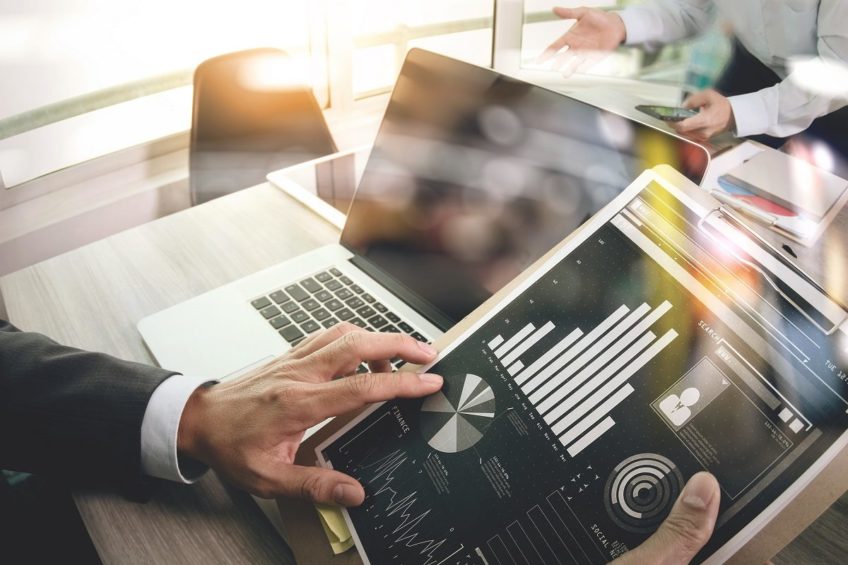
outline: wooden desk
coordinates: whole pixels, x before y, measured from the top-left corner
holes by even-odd
[[[286,195],[266,184],[255,187],[128,231],[4,277],[0,281],[10,320],[24,329],[42,332],[64,343],[142,362],[153,362],[134,325],[141,318],[196,295],[306,251],[337,240],[338,231]],[[167,485],[147,504],[135,504],[112,492],[76,492],[75,501],[103,563],[292,563],[291,555],[284,542],[247,495],[222,484],[212,472],[194,486]],[[848,553],[848,497],[844,497],[777,558],[775,563],[842,562]]]
[[[24,329],[42,332],[63,343],[142,362],[154,363],[134,325],[142,318],[191,297],[314,248],[338,240],[338,230],[278,190],[267,184],[248,189],[108,238],[0,279],[0,286],[11,321]],[[248,495],[222,484],[212,472],[191,488],[169,483],[147,504],[136,504],[110,492],[78,492],[73,496],[103,563],[294,563],[288,547]]]

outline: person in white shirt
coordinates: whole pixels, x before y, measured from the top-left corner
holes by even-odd
[[[810,135],[824,140],[847,157],[846,133],[848,125],[848,84],[839,92],[833,93],[833,79],[845,82],[848,75],[848,1],[839,0],[654,0],[619,11],[605,11],[589,8],[554,8],[559,18],[577,20],[572,27],[546,49],[541,60],[555,60],[556,66],[568,71],[585,68],[590,58],[586,53],[612,50],[623,44],[653,46],[687,38],[706,30],[716,14],[732,27],[735,38],[734,53],[730,63],[715,88],[693,94],[684,102],[685,108],[699,108],[699,115],[674,124],[678,131],[700,141],[730,129],[739,137],[761,136],[759,140],[777,147],[788,136],[807,130]],[[817,79],[801,69],[819,70]]]
[[[433,347],[402,334],[369,332],[346,322],[309,338],[273,362],[245,376],[223,383],[180,375],[98,354],[64,347],[38,334],[26,333],[0,320],[0,466],[64,475],[74,467],[95,473],[98,467],[110,474],[146,475],[189,484],[211,467],[226,481],[261,497],[294,496],[332,505],[359,506],[365,499],[365,489],[355,478],[330,469],[294,465],[294,458],[305,430],[330,417],[360,409],[374,402],[431,395],[443,386],[442,376],[401,371],[392,373],[389,359],[397,357],[416,364],[432,363],[438,353]],[[712,475],[702,472],[692,476],[659,530],[641,545],[617,560],[617,565],[635,565],[641,563],[688,563],[707,542],[714,528],[721,497],[718,484]],[[371,373],[353,374],[364,360],[368,362]],[[83,458],[68,465],[66,457]]]

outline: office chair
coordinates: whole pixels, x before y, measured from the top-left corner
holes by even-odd
[[[271,48],[259,48],[215,57],[200,64],[195,71],[190,150],[190,187],[192,204],[198,204],[265,181],[265,175],[271,171],[336,152],[336,147],[319,106],[309,86],[294,83],[291,76],[284,76],[292,61],[284,51]]]

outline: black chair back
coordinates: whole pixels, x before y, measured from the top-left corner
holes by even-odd
[[[266,174],[274,170],[333,153],[337,150],[320,108],[310,88],[306,85],[284,84],[279,73],[284,72],[290,62],[285,52],[270,48],[261,48],[219,56],[201,63],[195,71],[190,153],[190,186],[193,205],[264,182]]]

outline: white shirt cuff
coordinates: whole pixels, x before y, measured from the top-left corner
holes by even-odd
[[[638,6],[634,6],[624,10],[615,12],[621,17],[625,27],[626,33],[624,45],[638,45],[656,39],[656,16],[650,11]]]
[[[141,463],[143,472],[150,476],[187,484],[197,481],[206,471],[207,467],[198,462],[185,459],[181,470],[177,449],[177,437],[182,413],[189,398],[197,388],[212,381],[207,378],[190,377],[182,375],[175,375],[165,380],[156,388],[151,396],[144,414],[141,430]]]
[[[732,108],[735,125],[735,130],[734,132],[737,137],[745,137],[753,135],[761,134],[769,128],[771,122],[766,101],[762,92],[753,92],[747,94],[732,96],[728,98]]]

